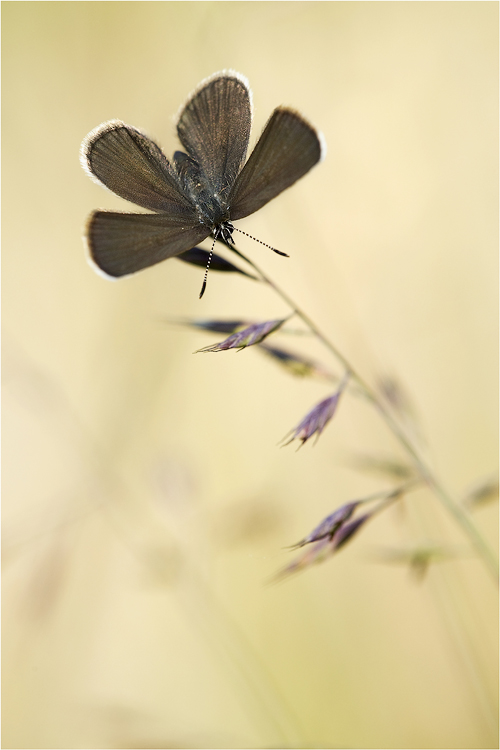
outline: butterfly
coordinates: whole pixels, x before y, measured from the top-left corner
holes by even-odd
[[[246,77],[232,71],[222,71],[203,81],[191,95],[180,111],[176,127],[184,151],[175,151],[172,162],[168,160],[158,145],[140,130],[119,120],[106,121],[86,135],[81,147],[81,163],[91,178],[117,195],[153,213],[131,213],[97,210],[90,215],[86,229],[86,240],[90,258],[97,270],[112,278],[127,276],[191,249],[209,236],[233,245],[234,221],[252,214],[293,184],[322,159],[325,149],[321,134],[296,111],[284,106],[274,110],[248,160],[246,160],[252,120],[252,96]]]

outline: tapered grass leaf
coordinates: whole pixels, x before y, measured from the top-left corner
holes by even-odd
[[[195,247],[176,256],[178,259],[187,263],[206,268],[210,257],[210,252],[200,247]],[[225,272],[229,272],[238,273],[254,280],[260,280],[255,276],[239,268],[219,255],[212,253],[210,264],[210,270]]]
[[[233,333],[242,328],[247,327],[251,324],[250,321],[240,320],[200,319],[201,320],[186,319],[188,320],[173,320],[171,322],[197,329],[218,333]]]

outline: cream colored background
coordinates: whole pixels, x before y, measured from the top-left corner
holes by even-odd
[[[211,273],[205,298],[197,300],[203,271],[173,260],[115,284],[98,277],[85,262],[81,234],[86,215],[95,207],[128,210],[129,205],[92,183],[78,165],[82,137],[105,119],[118,118],[145,129],[171,154],[177,146],[172,119],[186,96],[206,75],[230,67],[248,76],[255,96],[254,140],[274,107],[282,103],[298,108],[323,131],[329,148],[326,160],[297,185],[238,226],[291,255],[288,261],[243,237],[239,246],[285,286],[370,381],[384,371],[399,377],[411,395],[434,464],[445,485],[458,497],[497,465],[498,4],[490,2],[53,2],[6,2],[2,7],[3,57],[3,748],[196,747],[496,747],[497,611],[495,588],[480,562],[472,559],[437,566],[418,587],[404,568],[380,565],[372,551],[435,539],[462,546],[467,542],[424,491],[374,521],[343,554],[278,586],[265,587],[266,578],[292,558],[281,548],[298,540],[340,503],[388,486],[388,479],[359,473],[349,465],[353,452],[403,456],[370,408],[348,397],[316,446],[277,448],[275,443],[330,391],[322,382],[295,380],[253,351],[192,356],[217,337],[168,326],[169,317],[275,317],[286,313],[285,305],[251,281]],[[477,511],[474,519],[490,543],[496,545],[497,514],[492,506]],[[304,348],[334,366],[319,348],[305,341]]]

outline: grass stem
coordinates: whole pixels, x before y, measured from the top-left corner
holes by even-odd
[[[388,428],[405,450],[421,478],[428,486],[446,510],[460,526],[498,584],[499,579],[498,562],[494,553],[463,507],[453,499],[411,440],[405,433],[402,427],[373,388],[362,378],[343,354],[325,335],[314,322],[295,302],[286,292],[282,289],[253,261],[237,250],[233,245],[229,248],[246,262],[259,274],[261,281],[267,284],[292,310],[303,322],[323,345],[330,351],[352,379],[364,395],[372,404]]]

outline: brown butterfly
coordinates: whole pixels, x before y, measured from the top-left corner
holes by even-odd
[[[209,236],[232,244],[233,222],[252,214],[294,183],[320,161],[325,150],[321,134],[297,112],[284,106],[275,109],[249,158],[245,164],[252,120],[251,92],[246,79],[238,73],[223,70],[202,82],[182,108],[177,124],[177,134],[186,152],[176,151],[172,161],[167,160],[159,146],[141,131],[118,120],[105,122],[89,133],[81,145],[81,163],[92,178],[119,196],[154,213],[131,213],[97,210],[90,215],[85,231],[90,257],[99,270],[109,277],[119,277],[131,274],[189,250]]]

